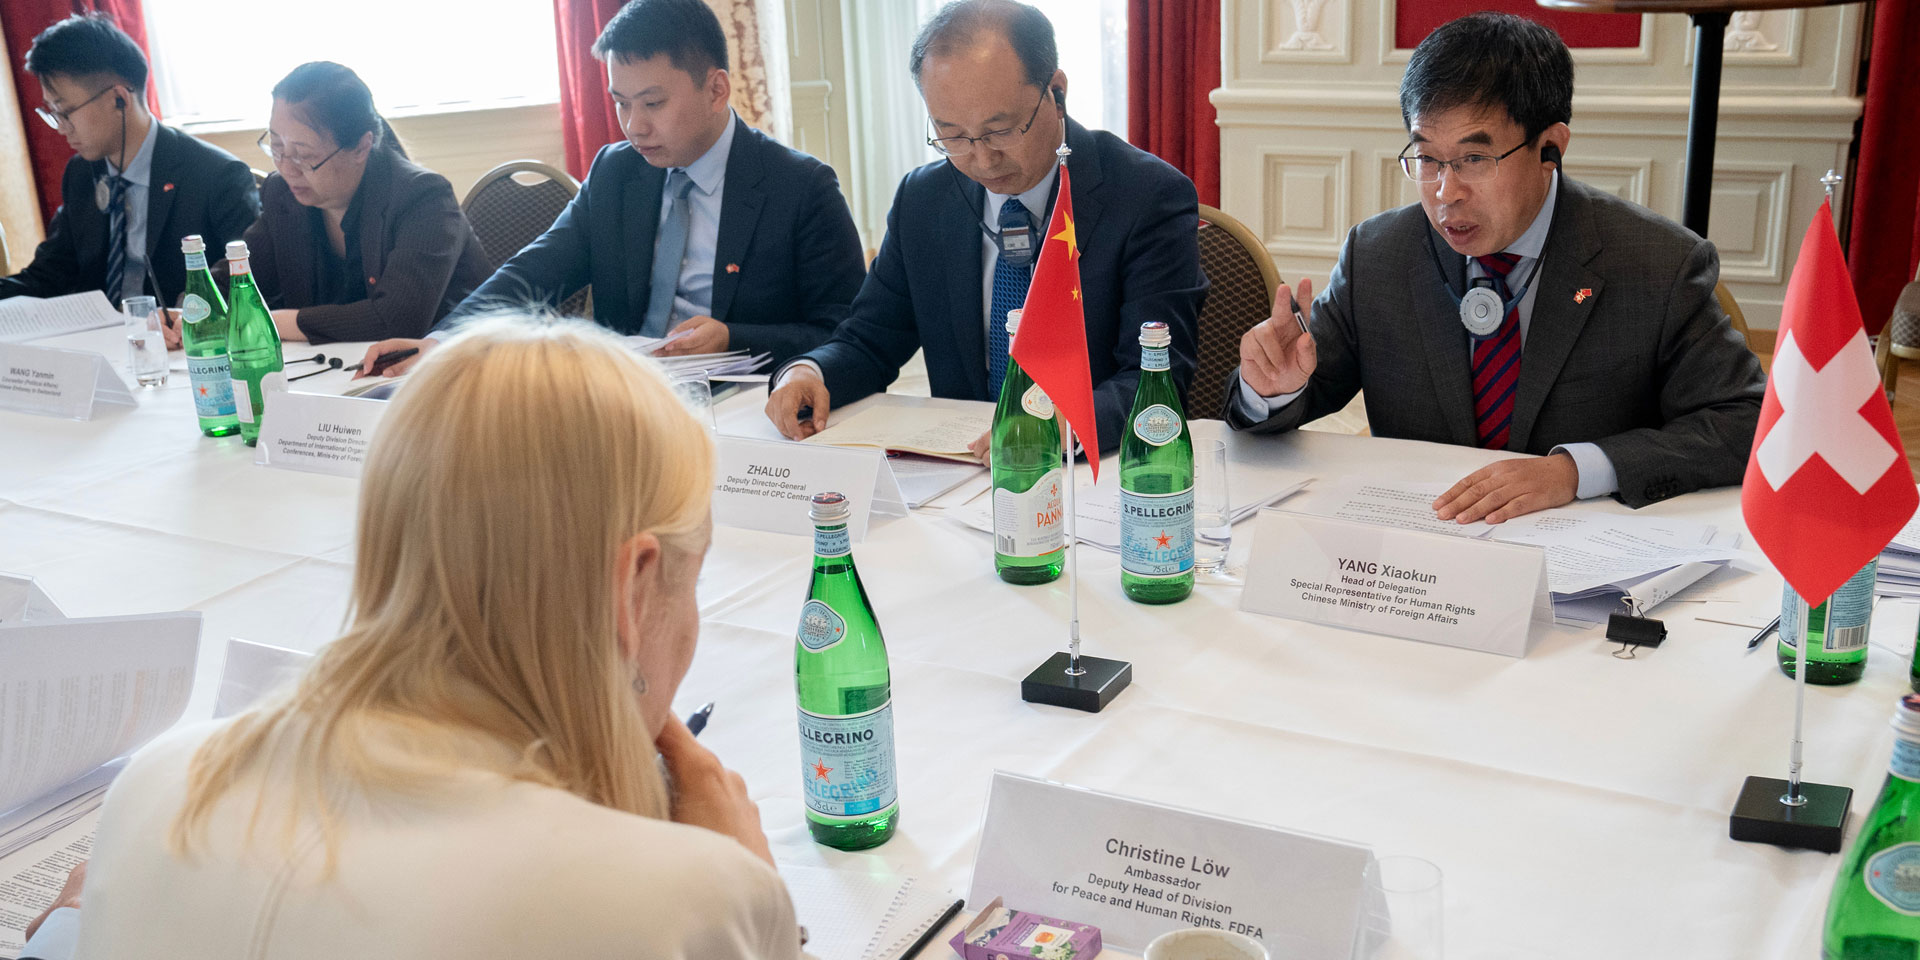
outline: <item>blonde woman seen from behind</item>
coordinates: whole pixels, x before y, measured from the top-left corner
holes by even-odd
[[[601,330],[517,319],[493,319],[449,340],[414,374],[373,441],[362,483],[350,624],[293,689],[234,719],[173,734],[138,754],[109,794],[86,887],[77,955],[84,958],[526,958],[797,958],[795,918],[742,781],[695,741],[668,706],[693,656],[698,626],[694,581],[709,538],[710,445],[657,370]]]

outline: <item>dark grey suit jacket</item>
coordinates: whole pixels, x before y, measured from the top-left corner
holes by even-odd
[[[1595,442],[1617,470],[1619,500],[1636,507],[1705,487],[1738,484],[1742,480],[1765,390],[1758,361],[1715,300],[1718,259],[1712,244],[1643,208],[1562,176],[1522,357],[1508,450],[1544,455],[1560,444]],[[1466,283],[1466,258],[1451,251],[1416,204],[1375,216],[1351,230],[1327,288],[1315,301],[1311,323],[1319,362],[1303,395],[1265,421],[1250,423],[1230,400],[1227,418],[1236,429],[1278,433],[1337,411],[1363,389],[1372,430],[1377,436],[1475,445],[1469,340],[1440,271],[1458,292]]]

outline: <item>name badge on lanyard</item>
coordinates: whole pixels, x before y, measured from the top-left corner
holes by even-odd
[[[1011,263],[1021,265],[1031,262],[1034,256],[1032,241],[1032,228],[1028,225],[1021,225],[1002,229],[996,238],[1002,256]]]

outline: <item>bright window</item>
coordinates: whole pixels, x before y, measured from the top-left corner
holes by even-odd
[[[274,0],[237,6],[229,0],[144,0],[157,94],[168,123],[245,122],[263,126],[271,108],[271,87],[301,62],[330,59],[354,69],[372,90],[378,107],[386,114],[428,113],[499,102],[554,102],[559,96],[552,0],[511,0],[473,5],[396,0],[327,0],[318,4]]]

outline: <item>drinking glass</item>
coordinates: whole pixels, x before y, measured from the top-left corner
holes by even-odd
[[[140,387],[157,387],[166,385],[168,374],[168,354],[162,329],[162,316],[156,298],[149,296],[137,296],[122,300],[130,368]]]

